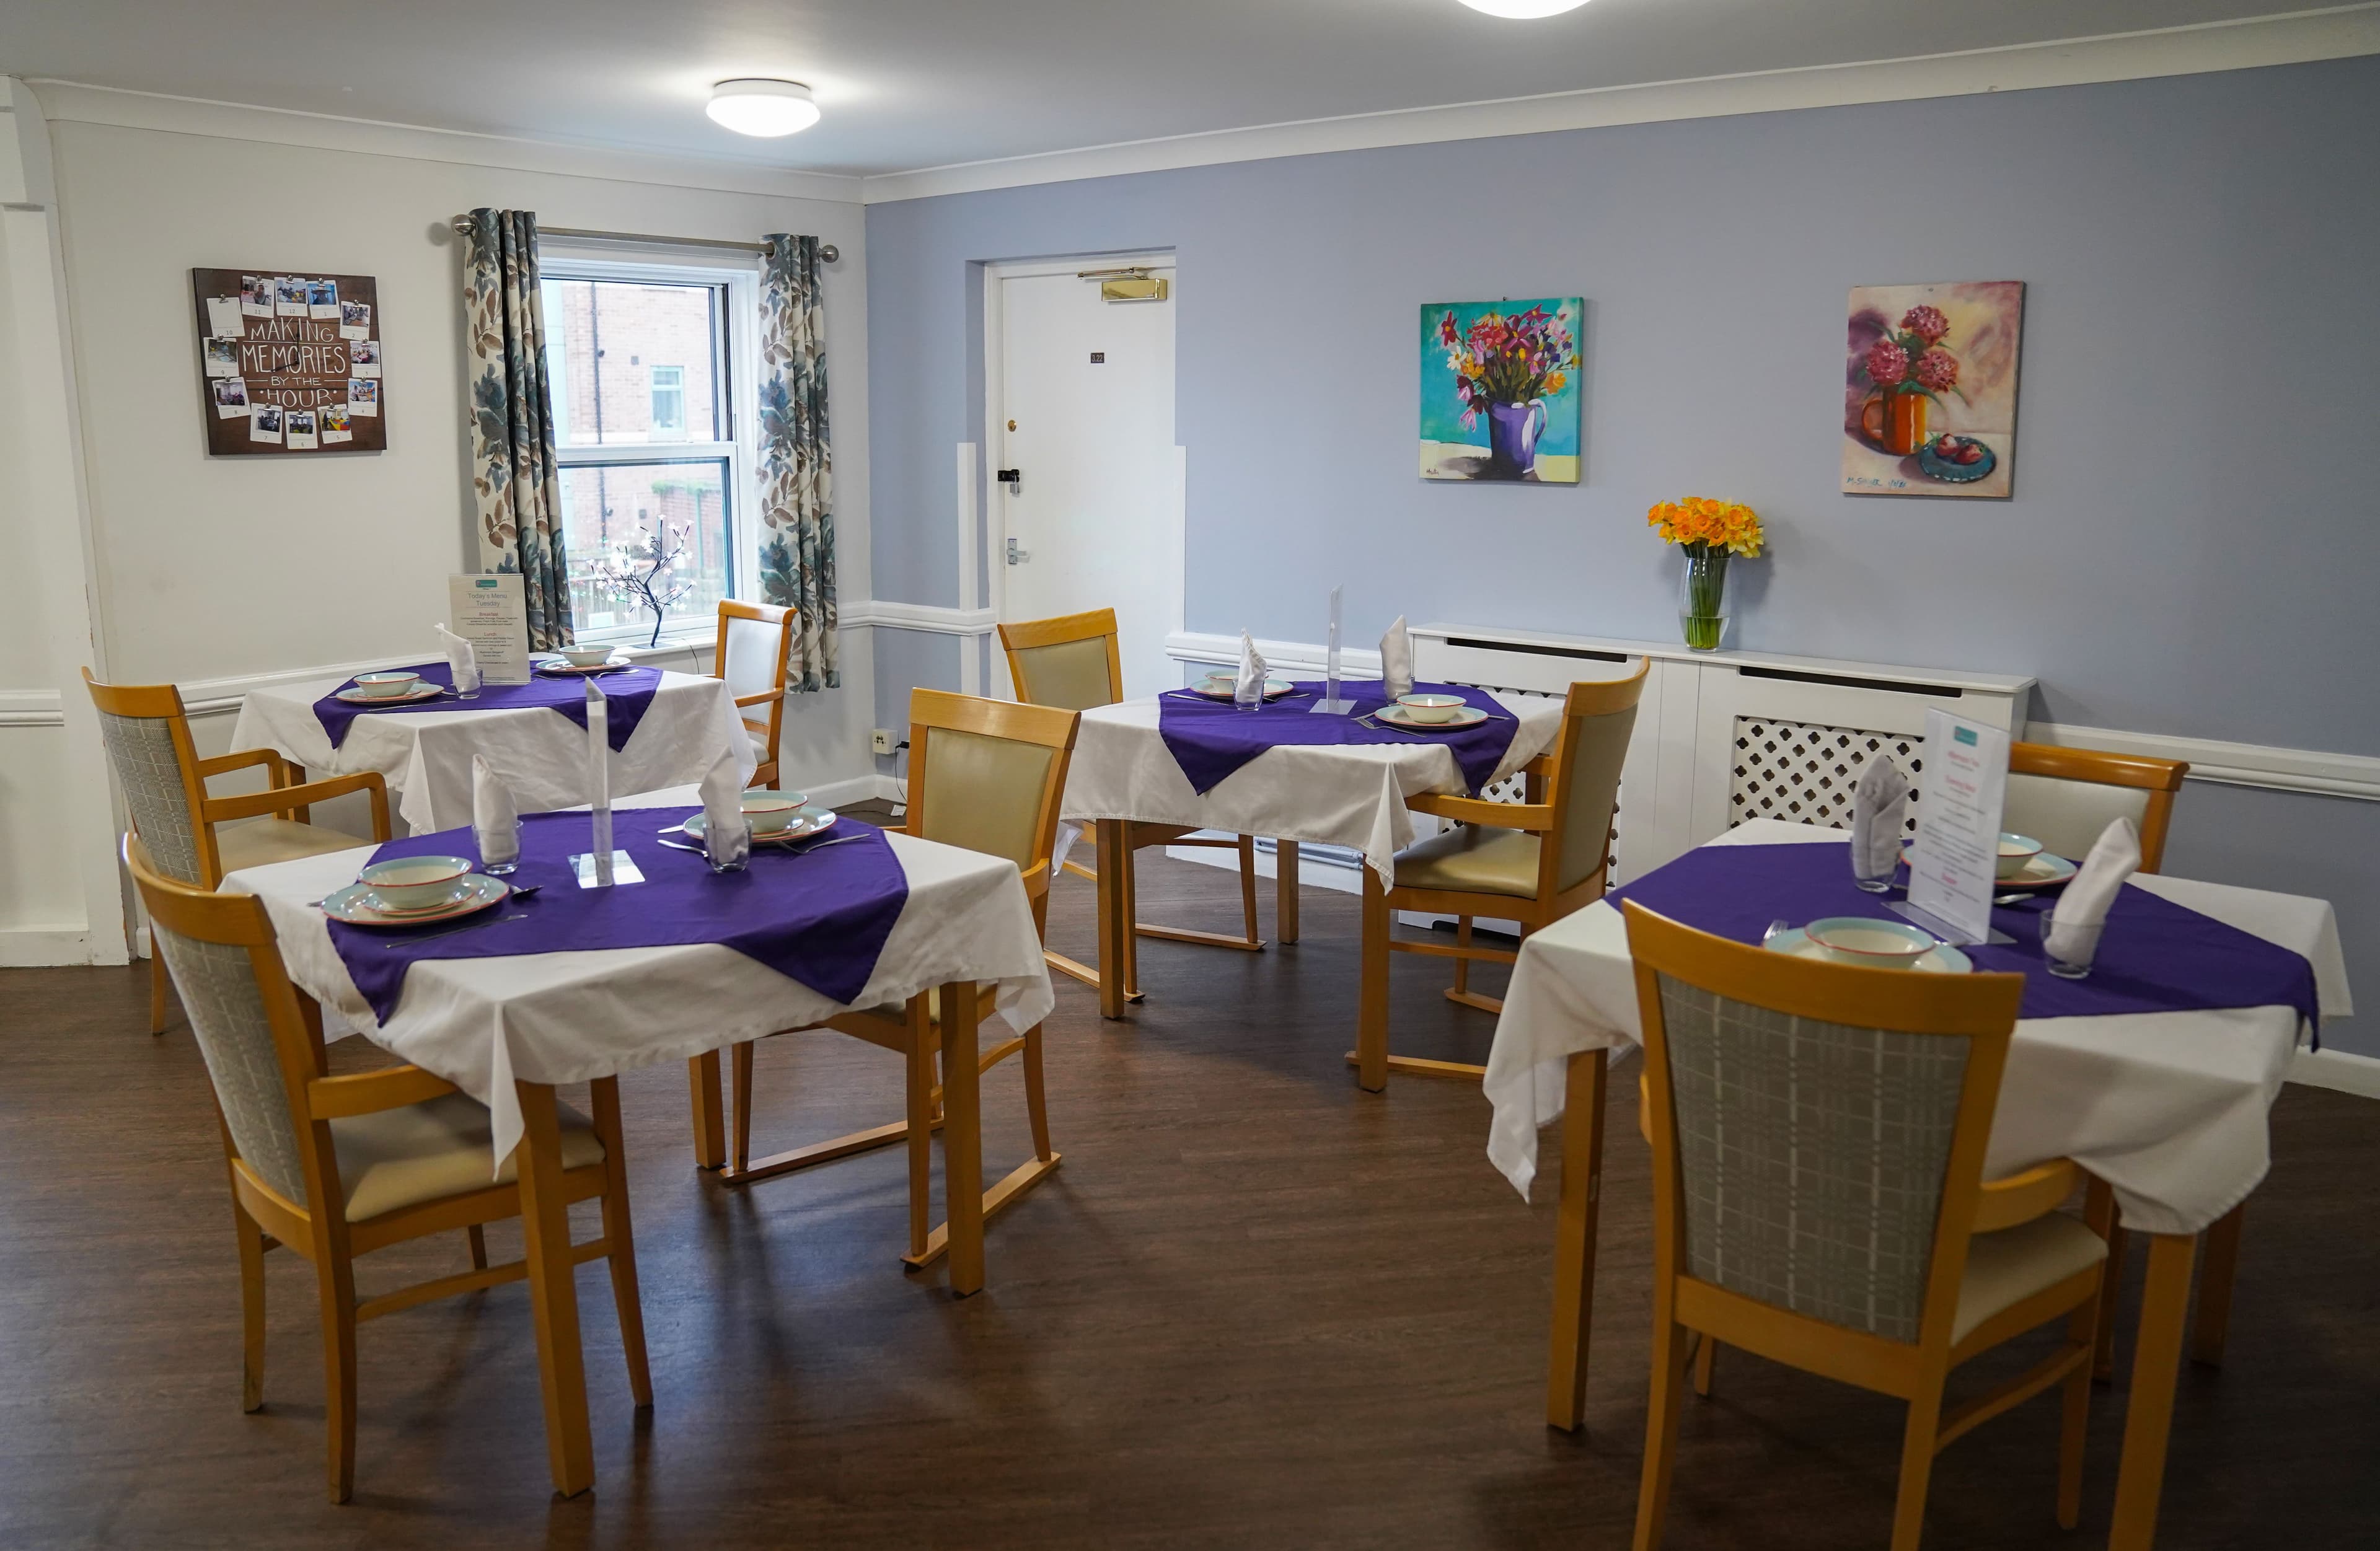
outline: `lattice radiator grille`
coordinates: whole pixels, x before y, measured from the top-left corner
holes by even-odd
[[[1522,777],[1516,774],[1488,784],[1479,794],[1483,800],[1517,804],[1524,802],[1524,783]],[[1560,702],[1565,697],[1534,690],[1463,682],[1460,687],[1486,689],[1503,696],[1524,699]],[[1616,791],[1615,794],[1610,852],[1607,859],[1607,880],[1616,877],[1618,840],[1625,791]]]
[[[1774,818],[1833,828],[1849,827],[1855,788],[1865,761],[1880,754],[1897,763],[1914,788],[1921,788],[1923,738],[1850,728],[1740,717],[1735,723],[1730,827],[1755,818]],[[1907,830],[1914,833],[1917,791],[1913,791]]]

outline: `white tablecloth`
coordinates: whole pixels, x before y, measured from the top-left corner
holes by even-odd
[[[1417,838],[1406,798],[1425,793],[1462,794],[1467,790],[1460,767],[1446,745],[1421,736],[1380,745],[1286,745],[1269,749],[1200,796],[1160,735],[1160,702],[1154,697],[1084,711],[1062,811],[1075,828],[1097,819],[1129,819],[1339,845],[1361,851],[1385,884],[1392,880],[1393,854]],[[1501,780],[1549,746],[1559,733],[1563,702],[1553,697],[1495,697],[1518,720],[1513,738],[1491,779]],[[1259,714],[1311,715],[1301,707]]]
[[[2016,1025],[1987,1155],[1987,1177],[1998,1177],[2055,1157],[2070,1157],[2113,1187],[2127,1226],[2154,1233],[2196,1233],[2223,1216],[2259,1184],[2270,1163],[2267,1116],[2301,1035],[2299,1013],[2286,1006],[2021,1021]],[[1536,1169],[1539,1126],[1561,1115],[1567,1057],[1582,1049],[1633,1046],[1640,1037],[1636,995],[1622,915],[1600,902],[1528,938],[1514,969],[1483,1084],[1494,1109],[1488,1156],[1525,1197]],[[2332,907],[2323,901],[2145,874],[2133,880],[2146,891],[2303,954],[2313,965],[2325,1023],[2352,1011]],[[1846,843],[1844,831],[1757,819],[1731,830],[1711,844]]]
[[[246,696],[231,739],[233,751],[269,747],[310,770],[333,775],[376,770],[401,794],[397,811],[415,833],[458,827],[472,822],[472,757],[483,753],[512,788],[522,812],[556,809],[587,803],[587,730],[557,711],[541,706],[502,709],[457,709],[390,715],[367,712],[355,717],[341,745],[334,748],[312,707],[346,681],[328,678],[250,691]],[[757,767],[731,691],[722,680],[663,671],[653,698],[625,745],[611,756],[610,786],[613,796],[699,782],[722,748],[735,750],[747,780]]]
[[[494,1157],[507,1157],[522,1131],[514,1081],[567,1084],[686,1057],[811,1023],[848,1009],[730,948],[709,944],[417,963],[408,972],[395,1015],[382,1026],[352,983],[314,902],[353,879],[371,846],[232,873],[222,888],[261,897],[273,920],[291,979],[324,1007],[382,1047],[456,1084],[492,1110]],[[1020,1033],[1043,1020],[1055,1005],[1027,898],[1014,865],[1003,859],[898,834],[887,837],[908,879],[909,895],[856,1007],[889,1006],[941,982],[996,981],[1000,1014]],[[693,806],[698,798],[692,787],[642,794],[616,806]]]

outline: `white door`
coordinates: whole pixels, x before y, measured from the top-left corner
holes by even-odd
[[[1070,264],[1061,273],[1016,273],[999,275],[999,357],[992,373],[993,521],[988,525],[1000,618],[1020,622],[1112,606],[1118,618],[1125,695],[1139,697],[1179,684],[1163,645],[1182,618],[1181,464],[1174,440],[1174,306],[1172,301],[1108,302],[1098,281],[1077,278],[1076,269],[1115,267],[1117,260]],[[1172,283],[1171,260],[1146,261],[1150,273]]]

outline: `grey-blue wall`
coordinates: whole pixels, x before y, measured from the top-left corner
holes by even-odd
[[[2038,720],[2380,755],[2380,685],[2362,664],[2380,561],[2380,59],[2362,59],[2204,76],[1291,158],[880,205],[868,212],[875,596],[932,604],[956,602],[951,445],[980,439],[979,263],[1031,256],[1168,248],[1179,253],[1177,420],[1189,468],[1188,627],[1317,639],[1326,588],[1347,583],[1350,637],[1362,642],[1395,615],[1658,639],[1674,635],[1674,560],[1645,529],[1646,505],[1685,492],[1729,496],[1761,510],[1774,551],[1750,572],[1732,646],[2038,676]],[[2002,502],[1843,495],[1837,489],[1845,294],[1852,284],[2003,278],[2028,283],[2014,499]],[[1428,300],[1585,295],[1585,482],[1573,488],[1428,484],[1415,477],[1415,309]],[[2367,988],[2380,974],[2380,886],[2371,863],[2380,808],[2336,799],[2195,787],[2185,794],[2173,868],[2332,896]],[[902,696],[901,665],[879,662],[884,695]]]

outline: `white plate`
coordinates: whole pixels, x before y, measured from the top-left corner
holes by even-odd
[[[1265,695],[1268,700],[1277,699],[1295,692],[1294,683],[1268,677]],[[1227,704],[1233,700],[1234,693],[1231,688],[1216,691],[1210,691],[1199,685],[1187,686],[1188,692],[1200,697]]]
[[[402,696],[373,696],[351,687],[335,692],[334,697],[346,703],[362,706],[409,704],[439,697],[446,693],[443,686],[433,684],[425,684]]]
[[[1973,961],[1957,947],[1942,944],[1918,957],[1909,967],[1921,972],[1954,974],[1969,973],[1974,970]],[[1765,947],[1769,951],[1840,963],[1841,960],[1831,956],[1808,939],[1800,928],[1781,932],[1766,942]]]
[[[2068,882],[2079,873],[2079,866],[2074,862],[2044,851],[2029,859],[2024,868],[2014,878],[1994,879],[1994,891],[2022,891],[2046,889]],[[1907,846],[1914,842],[1904,842],[1904,864]]]
[[[462,881],[462,897],[428,911],[396,913],[375,907],[369,886],[358,883],[334,892],[322,901],[321,908],[333,918],[354,926],[391,927],[407,927],[467,915],[498,903],[509,894],[510,887],[502,879],[473,872]]]
[[[554,676],[584,677],[632,669],[636,664],[629,662],[611,662],[585,668],[576,667],[563,660],[551,660],[538,664],[536,671],[540,673]]]
[[[1405,729],[1422,732],[1451,731],[1475,725],[1488,719],[1488,713],[1479,708],[1466,705],[1457,709],[1453,716],[1442,721],[1425,721],[1413,718],[1405,707],[1391,702],[1373,714],[1377,719]]]
[[[770,835],[753,834],[755,844],[781,844],[808,838],[822,832],[833,825],[837,817],[831,809],[804,809],[784,830]],[[699,811],[686,819],[681,829],[687,837],[699,842],[707,828],[706,816]]]

